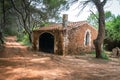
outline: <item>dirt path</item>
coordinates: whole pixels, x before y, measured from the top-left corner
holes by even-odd
[[[16,37],[12,37],[14,36],[10,37],[7,37],[6,39],[5,50],[2,52],[0,52],[0,80],[120,80],[120,63],[118,59],[112,60],[106,60],[96,59],[93,57],[89,55],[79,56],[68,56],[64,57],[50,54],[47,54],[39,52],[34,52],[27,50],[27,47],[20,44],[21,43],[16,42]]]

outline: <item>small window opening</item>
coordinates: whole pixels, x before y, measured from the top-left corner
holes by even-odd
[[[89,45],[90,41],[90,36],[89,32],[87,32],[85,40],[85,45]]]

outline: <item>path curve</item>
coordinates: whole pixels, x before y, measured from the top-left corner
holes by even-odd
[[[28,47],[23,45],[18,42],[17,41],[16,36],[7,36],[9,37],[5,37],[5,44],[4,45],[5,47],[3,52],[0,52],[0,56],[1,55],[0,57],[9,57],[9,58],[12,57],[21,57],[28,56],[32,56],[31,52],[32,54],[32,52],[28,50]]]
[[[5,48],[3,52],[0,52],[0,80],[120,80],[120,63],[119,61],[107,60],[96,59],[92,56],[88,55],[78,56],[64,56],[66,57],[55,55],[50,54],[46,54],[39,52],[33,52],[28,50],[26,46],[21,45],[20,43],[16,42],[16,37],[14,36],[4,38],[6,39]]]

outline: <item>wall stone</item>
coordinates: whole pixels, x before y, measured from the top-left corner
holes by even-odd
[[[85,24],[81,26],[76,28],[69,31],[69,38],[68,53],[71,54],[79,54],[83,52],[89,52],[93,50],[94,50],[93,40],[96,39],[97,35],[97,30],[96,30],[91,26],[89,24]],[[84,39],[85,35],[84,37],[86,30],[90,30],[91,38],[91,42],[90,40],[91,44],[90,42],[91,45],[87,45],[87,47],[84,43]]]
[[[37,51],[41,51],[41,48],[39,46],[39,38],[41,34],[45,33],[49,33],[53,35],[54,37],[54,54],[63,54],[63,40],[64,38],[63,31],[55,29],[56,30],[34,30],[32,36],[33,34],[32,39],[33,37],[32,42],[32,48]]]
[[[34,30],[33,33],[33,42],[32,40],[33,45],[33,49],[38,51],[40,50],[39,43],[39,39],[40,35],[47,32],[48,33],[52,34],[54,37],[54,54],[66,55],[71,54],[79,54],[83,52],[89,52],[93,50],[94,50],[93,40],[96,39],[97,35],[97,30],[87,23],[83,24],[79,26],[73,26],[73,28],[69,27],[69,26],[61,28],[50,29],[49,31],[49,29],[45,30]],[[90,45],[85,45],[85,37],[86,31],[90,31],[89,32],[91,36],[89,37],[91,38],[90,41]]]

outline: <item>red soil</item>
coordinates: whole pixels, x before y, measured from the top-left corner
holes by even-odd
[[[87,54],[86,55],[78,56],[64,56],[66,57],[56,55],[48,54],[40,52],[35,52],[28,50],[28,47],[24,46],[17,42],[16,41],[16,37],[12,37],[6,37],[6,39],[5,48],[3,52],[0,52],[0,80],[120,80],[120,61],[119,59],[115,59],[107,60],[96,59],[92,56]]]

